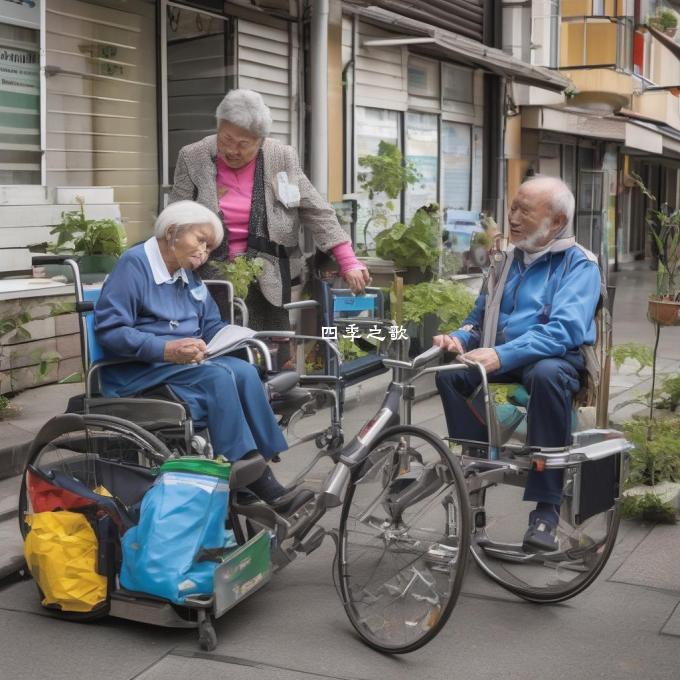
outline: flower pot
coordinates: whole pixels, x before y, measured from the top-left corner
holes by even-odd
[[[83,255],[78,260],[79,270],[84,283],[95,283],[103,281],[112,270],[116,263],[118,258],[110,255],[94,254],[92,255]]]
[[[650,297],[648,301],[648,313],[647,315],[649,320],[662,326],[676,326],[680,325],[680,302],[655,298]]]
[[[672,38],[674,38],[676,34],[677,30],[677,27],[670,27],[663,30],[663,33],[668,36]]]

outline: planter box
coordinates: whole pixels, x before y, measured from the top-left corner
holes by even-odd
[[[626,490],[623,493],[624,496],[632,497],[637,496],[642,496],[646,494],[653,494],[658,497],[661,501],[670,503],[676,510],[680,510],[680,483],[668,482],[663,482],[654,486],[639,485]]]
[[[649,298],[648,303],[648,319],[654,323],[664,326],[676,326],[680,325],[680,302],[674,302],[674,301]]]
[[[35,386],[53,383],[77,372],[82,372],[80,353],[80,341],[77,315],[72,312],[73,298],[71,294],[0,300],[0,319],[12,318],[22,311],[30,315],[30,320],[21,326],[31,337],[17,337],[15,331],[11,331],[0,339],[0,394],[21,391]]]

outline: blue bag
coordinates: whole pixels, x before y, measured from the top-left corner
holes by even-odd
[[[164,463],[160,475],[142,501],[139,524],[129,529],[121,539],[123,557],[119,583],[127,590],[153,595],[181,605],[188,596],[213,594],[213,574],[227,548],[232,547],[232,533],[225,530],[228,505],[230,463],[200,458],[186,457]]]

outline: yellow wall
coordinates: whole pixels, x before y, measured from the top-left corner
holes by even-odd
[[[591,20],[587,22],[565,22],[561,24],[560,67],[571,67],[616,64],[617,52],[617,25],[607,20]],[[583,50],[585,37],[586,42],[585,59]]]
[[[560,7],[560,13],[562,17],[592,16],[592,0],[562,0]],[[605,5],[604,12],[606,16],[623,16],[625,9],[625,0],[605,0]]]
[[[329,164],[328,187],[328,202],[336,202],[342,200],[343,188],[343,101],[342,78],[342,18],[341,7],[339,3],[331,3],[328,34],[328,152]]]

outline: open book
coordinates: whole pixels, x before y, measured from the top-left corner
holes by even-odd
[[[244,341],[255,336],[257,332],[249,328],[237,325],[229,325],[222,328],[212,339],[208,344],[205,356],[209,358],[221,355],[235,350],[243,346]]]

